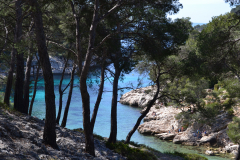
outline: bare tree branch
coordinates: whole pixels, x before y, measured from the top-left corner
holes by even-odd
[[[73,53],[77,56],[75,52],[71,49],[67,48],[61,44],[60,44],[49,39],[47,39],[48,42],[56,45],[60,47]]]

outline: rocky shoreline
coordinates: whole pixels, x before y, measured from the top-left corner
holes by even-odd
[[[236,154],[238,149],[238,145],[231,142],[227,134],[227,125],[233,120],[226,114],[228,113],[223,113],[216,118],[216,123],[211,126],[195,123],[182,131],[181,120],[176,120],[175,116],[182,111],[175,106],[169,106],[167,107],[163,105],[158,101],[157,101],[152,107],[149,112],[144,119],[144,123],[138,127],[138,131],[142,134],[146,134],[155,136],[163,140],[171,140],[173,143],[193,146],[197,146],[201,145],[210,147],[215,146],[219,147],[218,150],[207,149],[205,154],[209,155],[213,155],[221,153],[229,153]],[[120,103],[136,107],[144,108],[151,99],[154,91],[154,86],[149,86],[147,87],[133,90],[122,95],[120,99]],[[204,131],[208,134],[202,136],[201,138],[197,137],[196,134],[198,130]],[[179,128],[181,130],[179,133]]]

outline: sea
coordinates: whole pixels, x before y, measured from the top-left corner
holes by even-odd
[[[144,144],[162,152],[174,152],[174,151],[199,154],[204,156],[211,160],[225,160],[228,158],[215,157],[207,156],[203,154],[205,149],[201,147],[183,146],[178,144],[174,144],[171,142],[163,141],[153,136],[147,136],[143,135],[136,131],[132,136],[131,140],[140,144]],[[104,86],[104,91],[102,99],[97,116],[95,126],[93,132],[104,137],[109,137],[110,133],[110,120],[112,92],[112,86],[110,81],[106,81]],[[135,124],[140,114],[141,109],[118,103],[117,110],[117,120],[118,124],[117,131],[117,140],[124,140],[129,132]],[[75,76],[74,86],[70,108],[66,127],[70,129],[83,128],[83,121],[81,101],[81,97],[79,87],[79,80],[78,76]],[[41,119],[45,119],[44,82],[42,77],[38,84],[38,88],[33,108],[33,115]],[[140,75],[134,71],[129,74],[125,75],[123,79],[119,83],[119,87],[136,87],[139,81],[137,80],[142,79],[142,87],[146,86],[151,85],[150,80],[143,75]],[[98,84],[96,76],[93,76],[88,79],[90,86],[88,89],[90,97],[91,110],[92,112],[96,100]],[[54,83],[56,100],[56,110],[58,113],[59,97],[58,88],[61,76],[62,75],[54,75]],[[63,83],[62,88],[66,87],[70,80],[70,75],[65,75]],[[63,109],[61,118],[62,118],[68,94],[68,90],[66,90],[63,99]],[[118,100],[120,99],[121,95],[131,90],[129,89],[125,89],[118,92]]]

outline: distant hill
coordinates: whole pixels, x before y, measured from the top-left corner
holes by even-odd
[[[191,25],[195,28],[194,29],[199,31],[200,33],[204,28],[205,26],[206,28],[207,23],[194,23]]]
[[[192,26],[195,27],[197,25],[203,25],[208,23],[192,23]]]

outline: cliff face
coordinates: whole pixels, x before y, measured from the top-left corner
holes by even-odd
[[[138,131],[143,134],[150,134],[164,140],[171,140],[177,144],[194,145],[198,145],[217,146],[221,147],[221,152],[229,152],[236,153],[238,146],[232,143],[227,135],[226,130],[227,132],[227,125],[233,120],[226,114],[228,113],[223,113],[216,118],[216,123],[210,126],[205,124],[199,124],[195,122],[182,130],[181,120],[178,120],[174,117],[181,112],[181,109],[171,106],[163,106],[160,102],[156,102],[152,107],[147,115],[144,119],[144,123],[138,127]],[[143,88],[130,91],[130,92],[126,93],[121,97],[120,102],[121,103],[137,107],[144,108],[146,105],[152,98],[151,94],[147,92],[150,90],[154,90],[154,87],[150,86],[150,87]],[[200,132],[206,131],[207,134],[201,133],[202,138],[198,137],[198,130],[202,131]],[[181,130],[179,133],[179,128]]]

